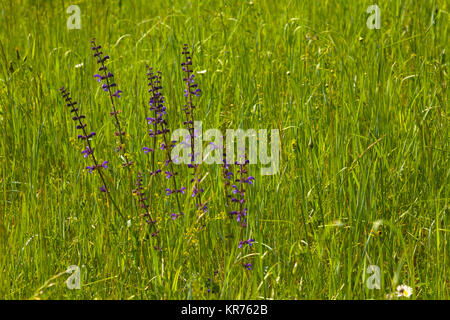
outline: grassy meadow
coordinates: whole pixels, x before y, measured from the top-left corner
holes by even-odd
[[[174,0],[49,1],[1,0],[0,11],[0,299],[388,299],[402,283],[412,288],[410,299],[450,299],[449,199],[450,163],[448,99],[449,10],[447,0],[404,0],[378,1],[381,14],[381,29],[368,29],[366,9],[377,1],[314,0],[306,1],[214,1]],[[195,79],[202,92],[196,100],[195,119],[203,121],[203,129],[278,129],[280,137],[280,168],[276,175],[260,175],[261,164],[247,166],[255,181],[246,187],[247,227],[243,228],[231,217],[221,165],[201,164],[198,169],[208,212],[197,210],[191,196],[190,171],[185,165],[176,166],[178,181],[189,190],[179,198],[185,214],[174,220],[170,214],[177,211],[173,195],[167,196],[164,190],[170,185],[164,175],[150,176],[151,159],[141,149],[152,144],[148,133],[149,97],[146,65],[161,71],[168,126],[172,131],[184,125],[183,44],[191,49]],[[89,43],[93,37],[110,58],[106,63],[122,93],[116,101],[129,157],[135,165],[122,168],[109,98],[94,77],[99,69]],[[90,174],[85,168],[91,163],[81,153],[85,147],[60,91],[64,85],[86,118],[87,130],[97,132],[92,141],[98,161],[110,161],[106,170],[110,199],[100,189],[99,171]],[[146,224],[134,190],[138,171],[143,173],[143,185],[160,235],[152,237],[152,225]],[[81,29],[67,29],[68,6],[80,7]],[[68,266],[79,266],[80,289],[68,289]],[[371,274],[369,266],[379,266],[380,288],[368,288]],[[157,147],[155,164],[164,171],[164,153]],[[239,246],[239,240],[255,239],[253,245]]]

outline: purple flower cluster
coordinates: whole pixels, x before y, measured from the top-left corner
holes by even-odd
[[[96,45],[95,39],[90,40],[92,45],[91,50],[94,52],[93,55],[97,60],[97,62],[100,66],[98,70],[100,74],[95,74],[94,76],[101,85],[102,89],[109,94],[110,99],[112,107],[112,112],[109,114],[114,117],[114,120],[116,128],[115,136],[119,138],[119,146],[117,147],[117,151],[120,152],[125,161],[121,166],[125,167],[133,165],[133,162],[128,160],[127,155],[125,149],[125,144],[124,137],[126,133],[122,128],[118,116],[119,112],[116,107],[115,99],[120,98],[122,91],[117,88],[117,85],[114,80],[114,75],[108,69],[105,63],[110,57],[107,55],[103,55],[103,51],[100,51],[102,47],[100,45]]]
[[[181,63],[182,69],[185,74],[183,80],[186,86],[184,90],[185,104],[183,110],[185,114],[186,118],[183,124],[185,125],[190,135],[189,139],[191,148],[191,159],[194,163],[194,144],[193,142],[195,137],[194,130],[194,114],[195,106],[193,101],[193,97],[196,96],[198,97],[201,91],[198,87],[198,85],[194,80],[194,76],[192,68],[192,58],[190,53],[188,50],[187,44],[185,44],[182,53],[185,57],[185,61]]]
[[[251,247],[254,241],[255,243],[255,240],[253,239],[248,239],[250,240],[240,241],[239,244],[239,248],[242,248],[243,245],[247,244]]]
[[[237,173],[240,177],[235,179],[235,184],[232,185],[232,193],[231,202],[238,204],[238,210],[231,211],[231,215],[236,215],[237,219],[237,222],[241,222],[242,227],[246,227],[246,223],[247,209],[245,206],[246,199],[245,198],[245,190],[244,185],[246,184],[251,185],[255,179],[252,175],[247,177],[248,171],[246,167],[249,161],[245,156],[245,160],[241,162],[236,160],[235,165],[239,167]]]
[[[207,203],[202,203],[200,194],[204,192],[204,189],[199,187],[200,180],[198,177],[198,164],[193,163],[195,159],[194,140],[196,134],[194,130],[194,113],[195,107],[193,98],[194,96],[199,97],[201,92],[194,78],[192,67],[193,64],[191,54],[186,43],[185,43],[182,53],[186,59],[181,64],[182,70],[185,74],[183,80],[186,86],[184,90],[185,102],[183,110],[186,118],[184,124],[189,132],[189,137],[187,137],[190,142],[191,152],[190,154],[191,162],[188,167],[193,169],[193,174],[194,178],[190,180],[193,185],[192,198],[196,198],[196,207],[206,212],[208,209]]]
[[[225,144],[221,147],[223,150],[223,154],[222,175],[225,187],[226,210],[228,211],[231,217],[237,216],[235,217],[241,228],[245,228],[247,225],[247,214],[248,210],[245,205],[246,201],[245,196],[245,185],[252,185],[255,180],[254,176],[249,176],[247,166],[249,162],[245,153],[239,157],[242,157],[232,165],[227,162],[226,146]],[[250,239],[246,240],[240,240],[238,246],[240,250],[246,245],[252,247],[256,239]],[[252,270],[252,266],[249,262],[243,265],[248,271]],[[233,167],[237,168],[236,175],[233,172]],[[222,136],[222,141],[226,141],[225,140]],[[216,148],[220,148],[220,146],[216,146]]]
[[[162,93],[162,73],[147,66],[147,77],[150,95],[149,104],[150,113],[146,118],[150,140],[149,145],[142,147],[142,151],[151,158],[146,173],[149,180],[148,192],[144,186],[144,174],[138,171],[135,186],[130,186],[137,198],[142,231],[145,218],[152,239],[156,239],[153,247],[161,252],[160,239],[157,223],[159,219],[152,200],[155,195],[153,188],[162,180],[167,183],[161,188],[168,197],[170,210],[170,217],[175,220],[184,214],[182,209],[180,198],[185,197],[193,199],[185,202],[190,204],[195,203],[196,209],[192,207],[199,214],[199,218],[208,211],[208,200],[202,203],[202,198],[206,188],[201,182],[201,169],[199,165],[198,157],[195,153],[195,140],[199,134],[194,127],[194,115],[196,107],[194,103],[201,93],[193,71],[193,59],[186,43],[182,52],[184,57],[181,65],[183,73],[184,95],[185,100],[183,110],[184,116],[183,123],[187,130],[185,140],[179,144],[184,145],[189,151],[188,176],[185,181],[189,186],[181,186],[181,175],[173,169],[177,159],[171,157],[171,153],[177,141],[170,141],[170,131],[167,116],[165,97]],[[247,167],[249,161],[244,153],[244,160],[233,163],[226,163],[226,147],[209,142],[213,151],[223,149],[222,175],[225,183],[226,203],[225,213],[230,214],[228,227],[236,223],[235,229],[239,229],[239,235],[230,243],[234,247],[239,239],[239,249],[248,250],[254,245],[255,239],[242,240],[244,236],[243,228],[247,227],[247,213],[248,215],[246,192],[247,188],[254,183],[255,178],[249,174]],[[112,106],[111,116],[115,126],[115,134],[117,142],[117,152],[124,162],[122,167],[129,167],[133,165],[126,150],[126,144],[127,136],[119,119],[119,110],[115,107],[119,104],[122,93],[115,81],[114,74],[108,69],[107,64],[110,57],[103,54],[101,46],[91,40],[93,56],[98,65],[98,73],[93,76],[108,95]],[[86,168],[89,172],[99,176],[102,182],[100,189],[120,213],[119,209],[115,203],[105,182],[108,174],[109,162],[97,159],[92,145],[92,141],[96,134],[87,130],[85,122],[86,116],[80,113],[76,102],[71,99],[69,92],[64,87],[60,89],[75,122],[78,133],[78,140],[84,145],[81,153],[83,157],[92,161]],[[241,264],[248,270],[253,270],[253,265],[247,261]],[[159,167],[157,160],[164,159],[164,166]],[[233,233],[229,227],[227,238]],[[200,229],[207,226],[203,223]]]
[[[230,212],[231,216],[236,216],[237,222],[239,222],[242,228],[247,226],[246,218],[247,216],[247,208],[245,205],[246,201],[245,196],[245,184],[252,185],[255,179],[253,176],[248,176],[248,171],[247,166],[249,162],[245,153],[243,158],[235,162],[235,164],[238,168],[235,179],[234,180],[235,184],[231,185],[232,191],[231,202],[237,205],[237,209]],[[229,181],[233,178],[233,174],[229,170],[229,166],[224,159],[223,174],[225,181],[226,186],[228,186],[232,183]],[[253,239],[239,241],[239,248],[242,249],[246,244],[251,248],[255,240]],[[251,271],[252,266],[249,262],[243,266],[247,269]]]
[[[107,167],[108,161],[105,161],[101,164],[99,164],[94,154],[94,150],[91,145],[91,138],[97,134],[94,131],[87,135],[86,124],[82,122],[86,118],[85,115],[81,115],[77,106],[77,102],[72,100],[69,92],[63,87],[60,89],[62,96],[70,109],[70,112],[74,114],[71,120],[75,121],[77,130],[81,130],[81,134],[78,135],[78,139],[86,142],[85,147],[81,153],[85,158],[91,158],[93,162],[93,165],[85,167],[87,168],[91,174],[95,170],[97,170],[101,179],[103,184],[100,188],[100,191],[107,193],[108,191],[103,174],[101,169],[106,169]]]
[[[142,147],[145,154],[151,153],[151,169],[150,173],[153,177],[163,171],[155,168],[155,153],[157,149],[158,139],[160,137],[159,149],[165,152],[165,159],[164,164],[166,168],[164,172],[166,179],[172,180],[172,188],[165,188],[166,195],[175,194],[175,198],[178,206],[178,213],[173,213],[172,218],[176,218],[183,214],[178,194],[185,194],[185,187],[178,188],[176,177],[178,173],[174,171],[173,160],[171,157],[171,150],[175,145],[175,141],[169,141],[168,135],[170,131],[168,128],[165,116],[167,116],[164,97],[161,91],[162,87],[161,81],[162,75],[161,71],[153,72],[153,68],[147,66],[147,77],[149,89],[151,96],[149,101],[151,116],[146,118],[149,126],[149,135],[153,142],[152,148],[146,147]]]
[[[107,169],[107,165],[109,162],[107,161],[105,161],[101,164],[91,166],[87,166],[86,169],[88,169],[91,174],[94,170],[96,170],[100,168]]]

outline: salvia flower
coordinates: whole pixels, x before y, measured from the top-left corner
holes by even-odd
[[[194,185],[192,195],[192,197],[194,197],[200,192],[204,192],[204,189],[202,188],[198,189],[197,186]]]
[[[85,115],[79,114],[79,108],[73,108],[77,103],[76,101],[72,101],[70,94],[63,86],[60,90],[62,95],[66,102],[68,107],[71,108],[71,113],[76,114],[71,118],[76,124],[77,130],[81,130],[81,134],[78,135],[78,139],[86,142],[85,146],[81,154],[86,158],[90,158],[94,164],[86,167],[91,174],[94,170],[101,169],[106,169],[109,161],[105,161],[100,164],[94,154],[94,150],[91,145],[91,138],[97,134],[94,131],[88,134],[86,128],[86,124],[82,121],[86,119]],[[99,170],[99,175],[102,182],[102,186],[100,187],[100,191],[107,193],[108,191],[103,173]]]
[[[118,90],[112,95],[118,98],[120,98],[120,95],[119,94],[123,92],[120,90]]]
[[[93,152],[93,150],[88,146],[86,146],[84,150],[81,152],[84,156],[84,158],[88,158],[90,154],[91,155]]]
[[[169,171],[165,171],[166,177],[168,179],[169,179],[176,175],[178,173],[172,173]]]
[[[223,154],[222,175],[225,187],[225,201],[227,208],[229,205],[230,200],[233,196],[227,191],[230,189],[231,181],[232,180],[234,176],[232,167],[228,162],[227,164],[226,155],[226,150],[225,146],[222,146],[223,152]],[[223,137],[222,136],[222,141],[225,141]]]
[[[251,248],[252,244],[256,241],[253,239],[248,239],[250,240],[240,241],[239,244],[239,248],[241,248],[244,246],[242,245],[248,244]]]
[[[103,52],[101,50],[100,52],[101,46],[96,44],[94,39],[91,40],[93,55],[97,60],[97,64],[101,65],[98,69],[99,73],[94,75],[94,78],[100,83],[103,90],[109,94],[110,99],[113,111],[109,113],[114,117],[114,121],[117,131],[115,132],[115,136],[118,137],[119,146],[115,149],[119,152],[121,152],[121,157],[126,161],[121,165],[124,167],[132,166],[133,162],[128,160],[127,154],[125,148],[125,142],[124,140],[125,132],[122,128],[121,124],[118,117],[119,112],[116,107],[115,99],[120,98],[121,90],[115,89],[114,94],[111,88],[117,88],[117,85],[114,81],[114,75],[109,71],[105,63],[110,57],[107,55],[103,56]]]
[[[153,176],[154,176],[162,172],[162,170],[160,169],[156,169],[158,170],[152,171],[151,170],[150,175]]]
[[[181,64],[183,72],[185,73],[183,80],[185,84],[184,92],[185,100],[185,104],[183,110],[185,114],[185,119],[184,124],[189,133],[189,138],[191,150],[191,163],[186,166],[193,169],[194,183],[192,197],[196,198],[196,204],[197,208],[204,210],[207,208],[206,203],[202,203],[201,198],[201,194],[204,190],[198,187],[200,180],[198,177],[198,164],[194,163],[195,156],[194,143],[195,134],[194,127],[194,112],[195,108],[194,101],[194,96],[199,97],[201,91],[198,87],[198,85],[195,81],[195,75],[193,74],[192,65],[193,64],[191,54],[188,47],[185,43],[182,53],[186,59]]]
[[[88,169],[91,174],[94,170],[102,168],[103,169],[107,169],[108,166],[107,166],[109,162],[108,161],[104,161],[102,164],[90,166],[87,166],[86,169]]]
[[[164,172],[166,176],[166,178],[172,180],[172,188],[166,188],[165,191],[167,195],[174,194],[179,211],[177,217],[182,214],[181,203],[178,194],[180,193],[184,195],[185,187],[178,188],[176,176],[177,172],[174,171],[173,162],[171,155],[171,149],[175,146],[175,142],[169,140],[168,135],[170,132],[165,118],[167,114],[165,104],[165,99],[161,91],[163,89],[161,80],[162,78],[162,71],[153,72],[153,68],[147,66],[147,77],[150,95],[149,103],[151,115],[146,118],[149,127],[148,131],[153,143],[153,148],[143,147],[148,149],[146,153],[151,152],[151,174],[153,176],[163,171],[155,168],[156,156],[155,151],[157,148],[158,143],[161,150],[165,151],[165,156],[164,165],[167,167]]]
[[[231,214],[237,216],[237,221],[240,222],[242,221],[241,225],[245,228],[246,224],[247,208],[243,206],[245,206],[246,199],[245,198],[245,190],[244,185],[246,184],[251,185],[255,179],[253,176],[247,176],[248,172],[246,165],[250,164],[246,154],[244,152],[244,157],[243,161],[236,161],[235,164],[238,168],[237,173],[240,177],[236,177],[234,182],[237,183],[232,185],[233,190],[232,191],[231,201],[239,205],[239,209],[231,212]]]
[[[249,163],[247,156],[244,151],[241,161],[236,161],[233,166],[228,163],[226,159],[226,148],[224,147],[222,171],[222,174],[225,186],[226,206],[228,212],[239,224],[241,228],[247,227],[247,220],[248,210],[246,206],[246,202],[245,193],[246,195],[245,185],[250,185],[254,183],[255,178],[248,175],[248,171],[246,167]],[[251,247],[255,240],[253,239],[239,241],[239,248],[242,248],[246,244]],[[237,168],[235,175],[232,170],[232,169],[233,167]]]

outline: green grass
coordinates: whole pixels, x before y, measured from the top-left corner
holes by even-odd
[[[35,1],[3,0],[0,5],[0,299],[383,299],[401,283],[413,287],[412,299],[449,299],[449,202],[448,35],[449,10],[447,1],[377,1],[381,9],[381,30],[368,30],[366,8],[376,1],[170,1]],[[148,107],[146,64],[161,70],[171,129],[182,127],[183,85],[180,63],[183,43],[193,48],[194,71],[207,70],[196,76],[203,93],[197,104],[196,119],[203,121],[204,128],[280,129],[280,173],[261,177],[258,164],[249,167],[256,180],[248,193],[248,228],[241,230],[226,218],[220,166],[201,165],[202,174],[208,173],[203,183],[210,210],[201,219],[193,210],[175,222],[169,217],[174,205],[164,194],[165,178],[154,180],[153,190],[159,190],[151,206],[159,221],[162,254],[152,249],[154,243],[148,238],[148,227],[141,231],[137,200],[130,194],[137,170],[150,166],[140,148],[149,143],[145,118]],[[115,140],[108,99],[92,76],[97,72],[88,41],[94,36],[112,58],[109,65],[123,93],[119,106],[128,136],[128,144],[135,166],[125,171],[113,151]],[[58,90],[64,84],[82,107],[89,129],[99,133],[94,140],[98,157],[110,160],[109,174],[114,180],[112,194],[124,216],[120,216],[98,190],[99,180],[87,172],[72,120]],[[68,5],[77,3],[81,10],[82,30],[67,30]],[[81,269],[81,290],[69,290],[64,281],[70,276],[62,273],[72,264]],[[368,265],[381,267],[381,290],[369,290],[366,284]],[[251,248],[238,249],[238,241],[252,237],[257,241]],[[381,220],[381,235],[370,235],[374,222]],[[222,238],[228,225],[235,235],[228,242]],[[182,200],[187,209],[194,207],[188,196]],[[253,264],[252,272],[242,267],[243,262]],[[212,293],[207,292],[208,278],[212,278]],[[179,168],[180,175],[186,181],[186,169]]]

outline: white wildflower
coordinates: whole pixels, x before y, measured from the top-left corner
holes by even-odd
[[[396,290],[397,297],[407,297],[407,298],[411,296],[412,294],[412,288],[406,285],[400,285],[398,286],[397,287],[397,292]]]

